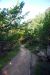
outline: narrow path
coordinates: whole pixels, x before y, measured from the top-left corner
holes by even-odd
[[[25,46],[21,45],[20,50],[20,51],[17,56],[10,61],[2,70],[3,75],[30,75],[30,66],[31,54],[32,53],[28,52],[30,51],[25,48],[23,47]],[[33,58],[34,60],[32,65],[34,66],[36,61],[35,58],[36,60],[35,55],[33,55]]]

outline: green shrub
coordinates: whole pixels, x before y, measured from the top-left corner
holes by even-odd
[[[50,75],[50,63],[48,62],[38,62],[35,69],[35,75]]]

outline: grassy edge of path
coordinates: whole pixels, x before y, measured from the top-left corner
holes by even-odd
[[[11,59],[17,55],[20,50],[20,45],[16,45],[15,49],[11,50],[9,50],[11,51],[7,53],[4,57],[0,57],[0,72],[4,66],[10,61],[11,61]]]

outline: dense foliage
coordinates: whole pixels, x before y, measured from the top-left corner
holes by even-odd
[[[12,50],[13,48],[13,51],[15,47],[18,42],[18,40],[20,36],[18,33],[21,20],[23,17],[21,16],[23,5],[24,7],[24,2],[19,3],[21,4],[15,6],[14,8],[9,9],[3,8],[5,9],[1,9],[0,14],[0,55],[6,55],[4,54]]]
[[[50,9],[49,9],[45,11],[46,12],[35,17],[32,21],[32,22],[27,24],[26,30],[24,34],[25,36],[24,37],[26,41],[27,39],[26,44],[25,46],[33,51],[37,51],[38,52],[42,50],[42,52],[43,50],[47,57],[48,57],[47,53],[47,49],[50,44]]]

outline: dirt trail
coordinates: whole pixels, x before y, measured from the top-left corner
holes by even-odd
[[[20,51],[17,56],[10,61],[2,70],[3,75],[30,75],[30,61],[33,61],[31,63],[34,68],[34,64],[35,65],[37,59],[35,58],[38,58],[34,55],[33,55],[31,60],[31,53],[29,52],[30,51],[25,48],[24,48],[23,44],[22,46],[21,44]]]

